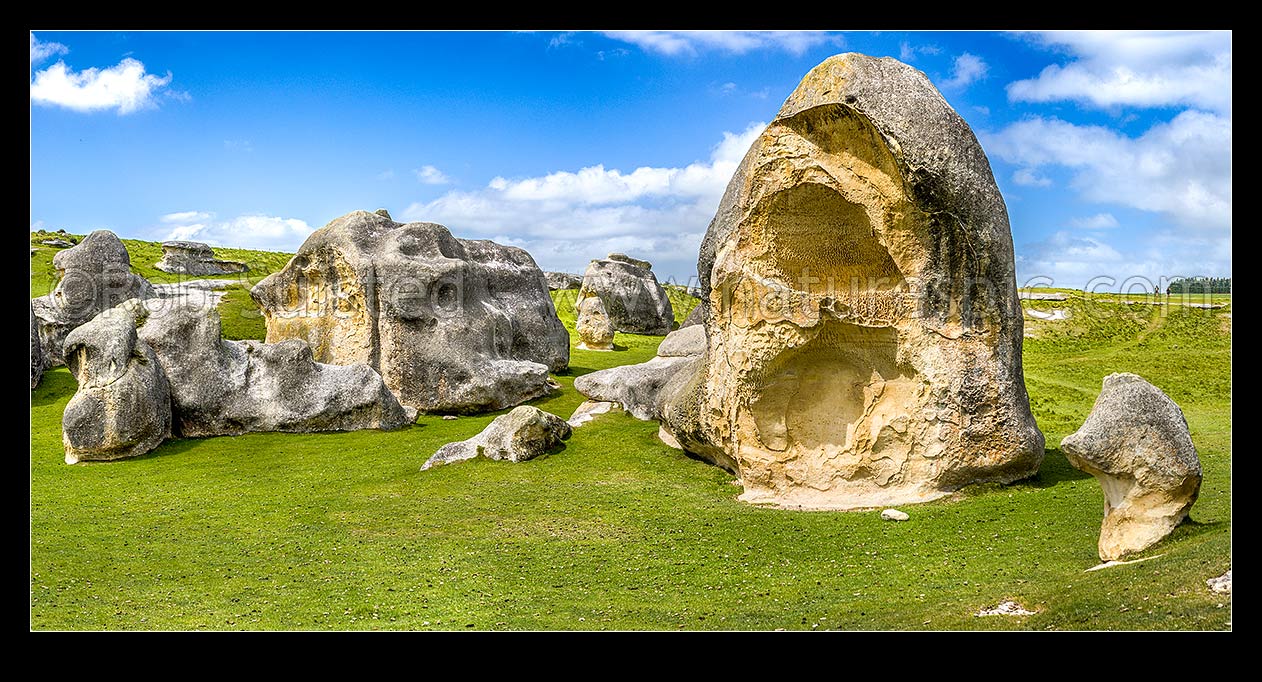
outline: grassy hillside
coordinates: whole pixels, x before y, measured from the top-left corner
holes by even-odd
[[[445,420],[426,416],[404,431],[299,435],[267,434],[170,441],[143,458],[106,464],[63,465],[58,419],[75,383],[63,368],[49,373],[32,397],[31,626],[37,629],[628,629],[976,629],[1222,629],[1231,626],[1230,599],[1210,593],[1203,583],[1231,565],[1230,323],[1225,311],[1140,308],[1082,300],[1069,321],[1032,323],[1024,360],[1034,411],[1050,447],[1039,477],[1016,485],[977,487],[952,500],[905,507],[912,520],[896,525],[869,513],[791,512],[742,505],[731,476],[660,444],[656,424],[611,414],[578,429],[563,452],[522,464],[475,460],[420,473],[419,465],[442,444],[476,434],[494,415]],[[1205,470],[1205,481],[1190,522],[1148,553],[1156,560],[1094,572],[1102,495],[1095,481],[1069,467],[1056,445],[1086,417],[1105,373],[1134,370],[1167,391],[1184,409]],[[614,353],[573,350],[570,373],[557,377],[563,390],[533,404],[565,417],[583,400],[571,387],[575,375],[650,358],[661,338],[619,334]],[[976,610],[1012,598],[1039,613],[1026,617],[974,617]],[[557,309],[572,331],[573,308],[562,300]]]

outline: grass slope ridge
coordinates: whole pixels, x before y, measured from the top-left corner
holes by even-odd
[[[50,372],[32,396],[30,617],[34,629],[979,629],[1222,629],[1230,626],[1230,599],[1209,592],[1203,582],[1230,567],[1230,325],[1223,312],[1083,303],[1088,309],[1026,341],[1025,366],[1034,412],[1051,448],[1038,478],[1010,486],[978,486],[952,500],[905,507],[912,520],[890,524],[873,513],[797,512],[739,504],[731,475],[661,445],[656,424],[608,414],[577,430],[564,451],[522,464],[475,460],[420,473],[420,464],[442,444],[474,435],[494,417],[422,418],[405,431],[316,434],[266,434],[169,441],[145,457],[116,463],[64,466],[58,423],[75,383],[64,368]],[[1185,411],[1204,469],[1205,481],[1190,522],[1144,555],[1164,555],[1152,561],[1085,573],[1095,563],[1102,494],[1094,480],[1070,467],[1055,446],[1086,417],[1105,373],[1133,370],[1168,392]],[[600,368],[643,361],[654,355],[660,337],[617,334],[618,353],[575,350],[560,392],[531,403],[565,418],[584,399],[571,388],[574,377]],[[976,618],[974,612],[1014,598],[1036,615]],[[573,304],[554,291],[562,321],[573,331]],[[682,320],[689,302],[680,300],[675,315]]]

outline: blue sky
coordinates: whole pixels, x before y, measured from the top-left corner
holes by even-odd
[[[1231,274],[1231,32],[1152,33],[826,32],[742,32],[478,33],[72,32],[38,31],[31,34],[31,226],[82,232],[103,228],[137,239],[189,238],[223,245],[293,251],[312,230],[351,210],[385,207],[398,219],[445,223],[459,237],[491,239],[526,247],[544,269],[580,272],[589,259],[617,250],[652,260],[659,277],[685,281],[694,274],[698,245],[728,180],[750,143],[807,71],[831,54],[848,51],[899,58],[924,71],[979,135],[1009,208],[1021,281],[1115,289],[1132,278]]]

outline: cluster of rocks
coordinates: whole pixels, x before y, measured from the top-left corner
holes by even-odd
[[[421,468],[476,458],[520,462],[559,450],[574,428],[615,409],[658,423],[661,441],[737,473],[747,502],[813,509],[878,508],[935,499],[971,483],[1015,481],[1038,472],[1045,444],[1031,414],[1020,365],[1023,325],[1007,212],[984,154],[972,132],[921,72],[897,61],[849,53],[830,58],[809,72],[738,166],[702,244],[698,262],[700,304],[674,332],[672,304],[647,262],[616,253],[591,262],[583,276],[542,272],[526,251],[485,241],[456,239],[441,224],[395,222],[386,211],[349,213],[312,234],[286,266],[250,292],[266,317],[268,343],[223,341],[214,307],[157,305],[168,295],[130,272],[126,250],[113,234],[98,231],[53,259],[62,278],[51,295],[31,301],[32,387],[46,364],[64,359],[80,384],[62,419],[67,461],[120,458],[147,452],[168,436],[400,427],[422,412],[469,413],[513,407],[556,388],[548,375],[568,367],[570,341],[547,292],[578,287],[576,332],[580,349],[612,350],[615,331],[667,335],[650,361],[576,377],[573,387],[588,399],[567,421],[531,406],[518,406],[469,440],[444,445]],[[1098,553],[1107,562],[1152,546],[1185,519],[1201,487],[1201,468],[1181,411],[1164,393],[1136,375],[1110,374],[1085,424],[1060,444],[1070,463],[1098,478],[1106,499]],[[162,263],[174,273],[225,266],[205,244],[167,242]],[[886,508],[881,518],[903,522],[906,513]],[[1061,294],[1026,293],[1027,298],[1056,301]]]
[[[243,273],[248,271],[248,266],[241,262],[216,259],[212,247],[202,242],[176,240],[161,243],[163,257],[154,265],[158,269],[167,273],[201,276],[210,276]]]
[[[48,246],[55,248],[69,248],[74,246],[79,243],[79,239],[68,233],[64,229],[60,229],[55,232],[50,233],[42,231],[38,232],[39,242],[41,245]],[[33,248],[32,253],[37,250]]]
[[[120,459],[147,453],[172,434],[189,437],[238,434],[255,431],[301,432],[403,427],[416,416],[404,408],[372,369],[363,364],[337,366],[315,363],[309,347],[301,340],[275,344],[222,340],[219,313],[195,305],[150,306],[134,298],[104,312],[70,332],[64,345],[67,365],[79,384],[63,415],[63,437],[67,462]]]

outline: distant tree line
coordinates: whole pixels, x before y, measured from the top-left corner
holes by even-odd
[[[1167,294],[1199,293],[1231,293],[1231,277],[1193,277],[1191,278],[1177,278],[1171,281],[1167,288]]]

